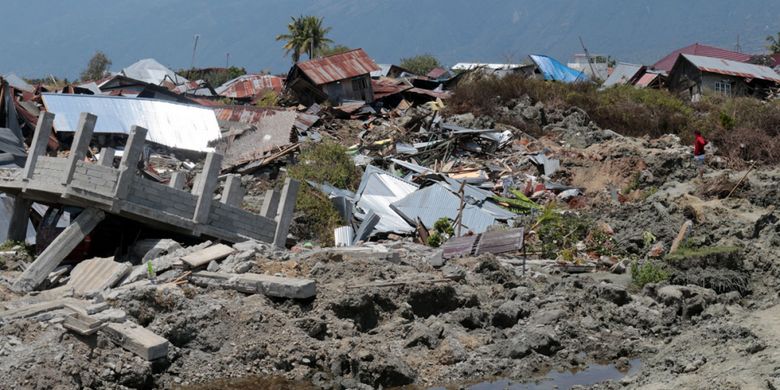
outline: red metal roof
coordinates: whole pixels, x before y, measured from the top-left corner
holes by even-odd
[[[440,67],[439,67],[432,69],[426,76],[432,79],[438,79],[448,73],[448,71],[447,70]]]
[[[398,81],[394,79],[383,78],[378,80],[371,80],[372,87],[374,94],[374,99],[376,100],[395,94],[400,93],[413,87],[406,84]]]
[[[277,76],[269,75],[251,74],[241,76],[227,82],[216,90],[219,95],[232,98],[252,98],[268,90],[272,90],[281,93],[283,86],[283,78]]]
[[[652,82],[658,78],[659,74],[655,73],[646,73],[634,84],[638,86],[645,87],[649,86]]]
[[[695,44],[676,50],[671,53],[657,62],[653,66],[654,69],[670,72],[680,54],[688,54],[723,59],[740,62],[746,62],[751,59],[751,55],[696,43]]]
[[[357,49],[323,58],[298,63],[295,65],[305,73],[316,85],[320,85],[364,75],[382,69],[361,49]]]

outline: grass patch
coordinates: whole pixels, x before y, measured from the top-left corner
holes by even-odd
[[[288,172],[291,177],[302,181],[308,180],[319,183],[327,182],[339,188],[353,190],[357,188],[362,172],[356,167],[343,146],[330,142],[323,142],[303,151],[300,155],[297,164],[290,167]],[[319,191],[307,185],[303,185],[296,202],[296,210],[302,212],[305,220],[296,233],[303,239],[310,239],[319,241],[323,246],[333,246],[333,232],[335,228],[344,225],[340,215],[327,197]]]
[[[661,262],[656,262],[647,260],[640,264],[636,261],[632,262],[630,269],[632,282],[640,288],[644,287],[647,283],[658,283],[669,279],[670,273],[667,268],[667,265]]]
[[[676,262],[683,261],[687,259],[697,259],[716,256],[731,255],[739,252],[741,248],[734,246],[718,246],[714,247],[692,248],[682,246],[673,253],[667,255],[665,259],[670,262]]]

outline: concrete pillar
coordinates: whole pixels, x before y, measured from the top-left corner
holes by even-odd
[[[198,223],[207,223],[214,192],[216,188],[219,174],[221,169],[222,155],[212,152],[207,155],[202,174],[200,179],[195,186],[195,194],[198,198],[193,218],[193,222]]]
[[[26,238],[27,229],[29,221],[30,209],[32,201],[21,196],[22,195],[17,195],[14,200],[13,210],[10,218],[7,236],[7,240],[18,241],[24,241]]]
[[[101,150],[100,155],[98,162],[98,165],[109,167],[113,167],[113,163],[115,156],[116,151],[112,148],[106,147]]]
[[[271,219],[275,219],[278,210],[278,206],[280,198],[280,192],[270,189],[272,190],[267,190],[262,204],[261,209],[260,215],[264,216]]]
[[[298,181],[287,178],[286,180],[280,196],[281,200],[275,219],[277,224],[274,240],[274,244],[278,247],[283,248],[285,247],[286,239],[292,219],[300,183]]]
[[[39,286],[46,278],[59,264],[105,217],[105,213],[99,209],[87,208],[82,211],[72,222],[69,226],[58,235],[51,243],[22,274],[13,284],[12,289],[17,292],[28,292],[33,290]]]
[[[80,116],[79,123],[72,142],[62,183],[64,185],[68,185],[72,179],[74,173],[78,162],[83,160],[86,155],[86,151],[91,140],[97,117],[95,115],[88,113],[82,113]]]
[[[191,194],[193,195],[197,195],[198,190],[200,181],[201,181],[203,174],[201,173],[197,173],[194,178],[193,183],[191,190]]]
[[[179,190],[183,190],[186,183],[186,173],[178,171],[172,174],[170,180],[168,184],[170,188]]]
[[[223,189],[221,200],[222,203],[231,206],[239,208],[244,195],[244,192],[241,186],[241,182],[240,175],[232,174],[227,176]]]
[[[35,132],[29,149],[26,163],[23,171],[22,180],[28,180],[32,178],[35,167],[38,157],[39,157],[45,154],[48,142],[51,132],[54,118],[54,114],[47,112],[41,112],[37,123]]]
[[[115,199],[122,199],[126,198],[140,159],[144,144],[147,132],[145,128],[137,126],[133,126],[129,135],[122,158],[119,165],[119,175],[115,192]]]

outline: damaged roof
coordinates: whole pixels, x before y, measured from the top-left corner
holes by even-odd
[[[165,81],[171,82],[175,85],[180,85],[188,82],[187,79],[177,74],[172,70],[161,64],[154,59],[150,58],[140,60],[133,64],[121,70],[121,74],[127,77],[153,84],[160,85]]]
[[[216,89],[217,94],[221,96],[233,98],[251,98],[267,90],[272,90],[281,93],[284,79],[278,76],[258,74],[243,75],[228,81]]]
[[[366,213],[372,211],[381,218],[373,231],[378,232],[408,233],[414,231],[414,227],[408,224],[396,211],[391,208],[391,203],[401,200],[418,189],[418,185],[404,180],[373,166],[368,165],[364,173],[357,194],[356,206]]]
[[[616,85],[624,85],[630,82],[644,67],[643,65],[634,64],[626,63],[619,63],[614,69],[607,79],[603,82],[603,87],[608,87]]]
[[[680,56],[688,61],[697,68],[703,72],[734,76],[750,79],[756,79],[776,82],[780,82],[780,75],[769,67],[728,60],[717,58],[684,54]]]
[[[587,81],[589,81],[589,77],[583,72],[572,69],[555,59],[545,55],[530,55],[531,60],[535,63],[543,75],[545,80],[559,81],[569,83]]]
[[[129,134],[132,126],[136,125],[148,129],[146,140],[162,145],[175,148],[205,152],[213,150],[207,143],[222,136],[215,114],[211,109],[199,106],[152,99],[108,96],[42,93],[43,102],[47,110],[55,114],[54,127],[57,132],[76,132],[81,112],[90,112],[98,117],[94,131],[96,133],[110,133]]]
[[[361,49],[355,49],[350,51],[318,59],[297,63],[296,66],[317,85],[326,84],[367,74],[382,69]]]
[[[684,54],[717,58],[733,61],[744,62],[749,61],[752,55],[732,51],[711,46],[695,43],[695,44],[676,50],[660,60],[651,67],[669,73],[674,66],[680,54]]]

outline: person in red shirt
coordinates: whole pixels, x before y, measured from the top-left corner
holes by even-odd
[[[708,143],[708,142],[697,129],[694,132],[694,161],[698,171],[698,175],[700,179],[703,179],[705,156],[705,147]]]

